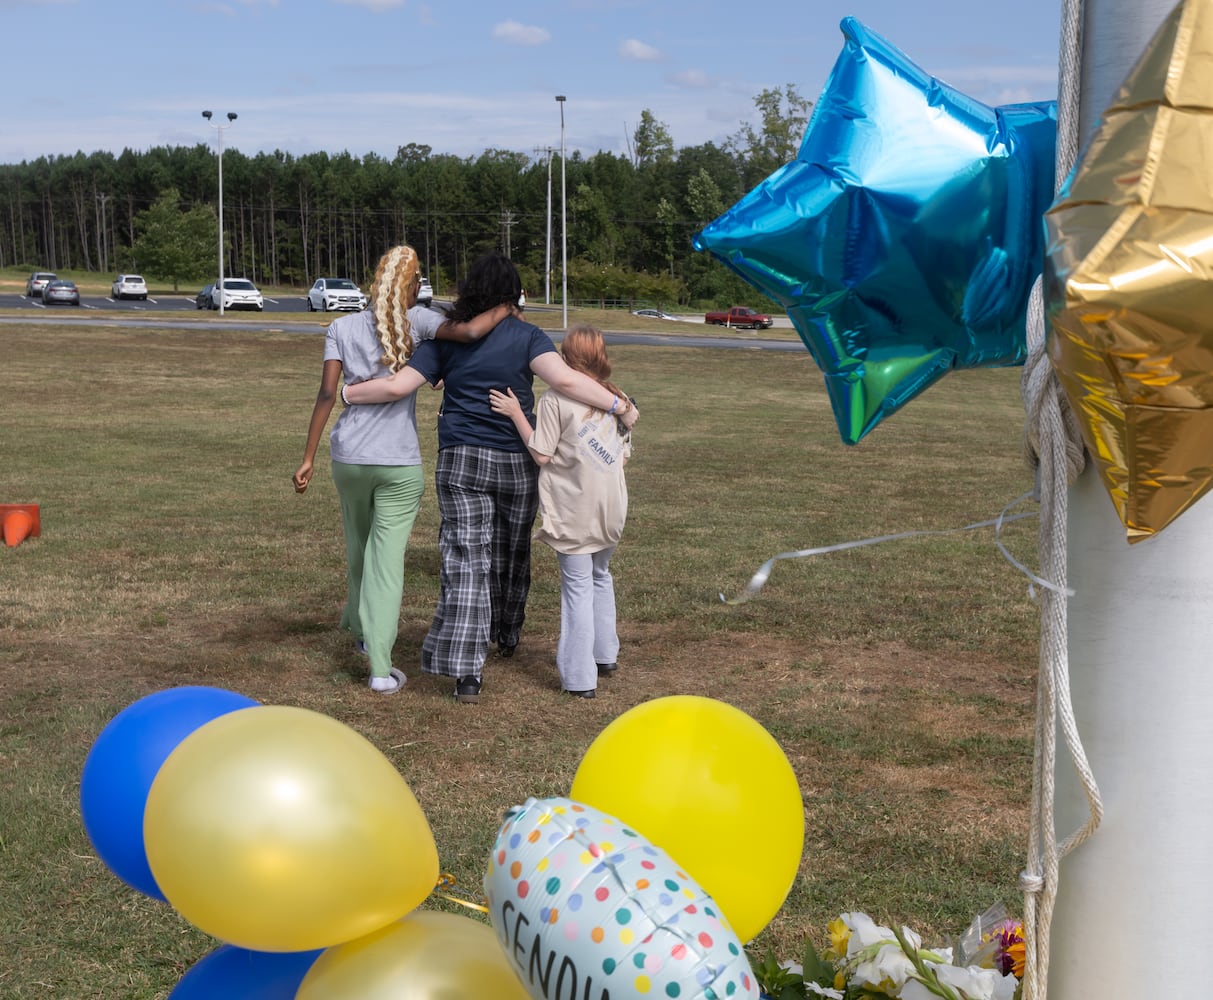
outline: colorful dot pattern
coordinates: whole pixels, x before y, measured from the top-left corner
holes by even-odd
[[[485,884],[492,923],[523,984],[536,1000],[559,996],[630,998],[669,1000],[757,1000],[760,992],[740,943],[712,900],[666,853],[613,817],[566,798],[530,799],[507,816],[494,845]]]

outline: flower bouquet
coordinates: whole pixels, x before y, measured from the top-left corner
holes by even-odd
[[[1022,923],[1007,918],[1003,907],[995,907],[976,918],[954,948],[924,948],[920,936],[906,926],[896,930],[876,924],[866,913],[846,912],[828,924],[829,945],[820,955],[809,941],[802,965],[777,962],[772,955],[753,967],[764,996],[775,1000],[812,1000],[818,996],[838,1000],[929,1000],[935,996],[947,1000],[1018,1000],[1024,968],[1025,949]]]

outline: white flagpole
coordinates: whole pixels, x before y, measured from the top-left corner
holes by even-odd
[[[1156,536],[1131,545],[1091,462],[1069,493],[1067,551],[1069,582],[1075,593],[1068,603],[1068,653],[1075,720],[1103,801],[1103,821],[1091,838],[1062,860],[1050,942],[1048,985],[1053,1000],[1121,1000],[1203,985],[1167,979],[1160,956],[1182,954],[1186,931],[1213,926],[1213,498],[1205,498]],[[1175,6],[1170,0],[1086,0],[1082,53],[1080,134],[1084,142],[1159,25]],[[1087,803],[1074,770],[1057,765],[1056,830],[1060,839],[1087,821]]]

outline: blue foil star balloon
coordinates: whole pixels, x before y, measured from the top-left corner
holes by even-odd
[[[878,423],[954,368],[992,367],[1021,364],[1025,357],[1025,318],[1030,289],[1043,264],[1043,214],[1052,201],[1056,123],[1053,102],[991,108],[930,77],[893,46],[853,18],[841,21],[845,44],[814,111],[797,159],[782,167],[694,237],[695,248],[708,251],[785,308],[824,376],[843,441],[854,445]]]

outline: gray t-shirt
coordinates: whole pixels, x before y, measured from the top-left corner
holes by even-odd
[[[331,460],[345,464],[370,465],[421,465],[421,457],[415,415],[415,395],[410,395],[392,403],[352,406],[342,411],[330,434]],[[326,331],[324,361],[337,360],[341,362],[345,384],[353,384],[374,378],[387,376],[391,373],[380,361],[383,351],[375,332],[373,312],[369,308],[359,313],[346,315],[333,322]],[[407,313],[414,344],[433,338],[445,318],[441,313],[415,306]]]

